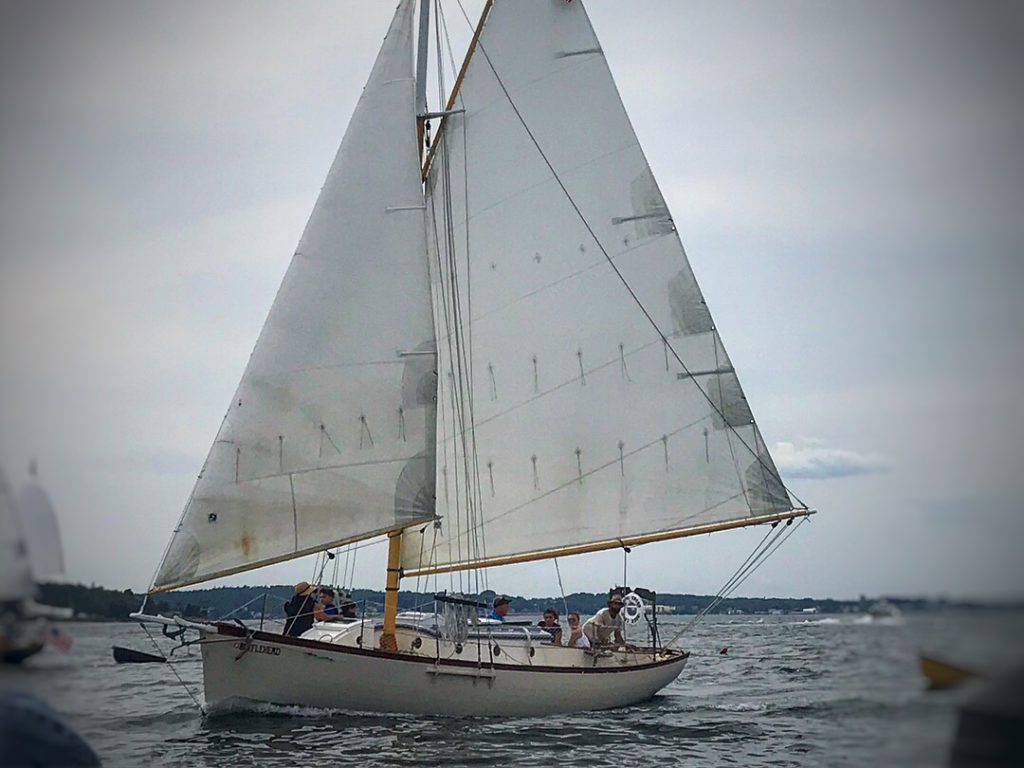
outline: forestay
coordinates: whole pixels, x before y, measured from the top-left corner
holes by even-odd
[[[470,352],[461,363],[451,335],[439,330],[439,528],[420,526],[406,532],[402,563],[409,574],[447,566],[466,567],[514,555],[762,516],[792,509],[687,260],[672,219],[631,126],[582,3],[559,0],[495,0],[462,84],[457,106],[466,112],[448,117],[427,181],[428,226],[440,329],[456,327],[450,307],[461,306],[463,342]],[[471,401],[475,426],[461,435],[456,413]],[[460,366],[472,368],[473,388],[459,391]],[[466,501],[478,477],[480,506],[470,513]],[[602,246],[634,293],[634,298],[607,261]],[[667,338],[667,344],[640,310],[641,303]],[[569,194],[558,184],[545,156]]]
[[[228,411],[154,581],[154,590],[174,588],[363,538],[433,516],[435,359],[415,116],[412,53],[413,0],[402,0],[304,233]]]
[[[18,601],[32,596],[36,589],[31,575],[27,548],[15,499],[4,472],[0,468],[0,601]]]

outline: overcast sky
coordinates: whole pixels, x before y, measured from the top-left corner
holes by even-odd
[[[1018,73],[1024,69],[1022,4],[985,2],[591,0],[587,5],[618,85],[759,423],[787,483],[819,512],[740,591],[747,594],[855,597],[863,593],[1021,597],[1024,530],[1024,412],[1017,394],[1024,369],[1024,256],[1024,124]],[[67,2],[0,2],[0,463],[17,482],[34,455],[61,517],[70,579],[118,588],[147,586],[228,404],[386,30],[394,2]],[[763,534],[753,530],[635,548],[628,579],[662,591],[716,592]],[[565,591],[604,589],[621,576],[621,553],[561,561]],[[551,563],[491,570],[490,586],[512,593],[542,595],[559,591]],[[308,560],[233,578],[228,583],[292,582],[311,574]],[[360,551],[356,585],[383,586],[383,546]],[[462,45],[468,33],[454,0],[445,0],[451,30]],[[480,0],[465,5],[475,19]]]

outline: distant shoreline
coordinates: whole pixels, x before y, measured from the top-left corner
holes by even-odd
[[[1024,610],[1024,599],[991,602],[887,596],[865,597],[855,600],[772,597],[733,597],[724,599],[711,611],[711,615],[823,615],[864,614],[871,605],[883,599],[903,613],[917,613],[954,610]],[[212,619],[230,616],[242,619],[258,618],[262,615],[271,620],[284,618],[283,604],[295,592],[292,585],[221,587],[164,593],[146,601],[147,612]],[[42,584],[38,600],[48,605],[73,608],[76,620],[126,622],[130,613],[140,610],[145,595],[130,590],[116,591],[94,585],[68,584]],[[608,593],[597,593],[573,593],[565,596],[539,597],[510,596],[512,613],[528,615],[539,614],[551,606],[561,614],[567,609],[590,615],[604,605]],[[656,595],[659,616],[693,615],[704,609],[716,598],[712,595],[665,593]],[[354,589],[351,595],[368,617],[378,615],[383,601],[383,591]],[[399,595],[399,609],[408,610],[432,603],[433,593],[402,591]],[[482,602],[488,602],[494,592],[484,592],[480,597]]]

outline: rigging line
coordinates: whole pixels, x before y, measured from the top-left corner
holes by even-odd
[[[196,696],[182,678],[176,668],[176,664],[167,663],[165,666],[169,667],[178,681],[192,700],[203,717],[206,717],[206,711]],[[162,658],[167,658],[163,651],[146,626],[140,622],[140,626],[149,638]]]
[[[459,295],[454,281],[454,236],[452,224],[450,160],[446,147],[442,147],[440,179],[443,207],[442,214],[447,271],[440,260],[440,237],[438,241],[439,283],[443,298],[450,290],[451,300],[445,302],[445,322],[449,356],[455,434],[464,437],[464,410],[461,406],[463,383],[461,360],[461,340],[458,334],[459,322]],[[444,103],[443,49],[441,41],[441,26],[435,22],[435,34],[439,92],[440,103]],[[455,509],[455,529],[461,528],[462,507],[459,502],[460,488],[458,455],[456,451],[456,460],[453,465],[456,500]],[[436,194],[431,196],[434,211],[436,231]],[[467,503],[466,513],[468,527],[470,510]],[[461,555],[461,538],[457,538],[457,545]],[[460,573],[460,589],[462,585],[462,577]]]
[[[557,557],[553,558],[557,579],[563,604],[564,615],[568,617],[568,609],[561,575]]]
[[[609,254],[567,188],[534,134],[527,124],[489,56],[483,43],[482,36],[477,45],[514,113],[578,217],[637,306],[655,331],[662,339],[673,356],[686,373],[690,371],[650,313]],[[734,433],[741,443],[762,466],[767,471],[778,480],[784,489],[806,509],[806,504],[792,491],[787,487],[778,472],[767,465],[764,461],[726,420],[726,426]],[[711,407],[725,420],[724,414],[698,383],[697,388]],[[457,1],[467,22],[470,22],[461,1]]]
[[[727,590],[733,581],[737,576],[748,564],[752,560],[774,531],[777,526],[772,526],[743,563],[741,563],[730,579],[719,591],[715,596],[716,598]]]
[[[479,478],[471,469],[471,447],[475,446],[475,435],[465,425],[467,400],[472,404],[472,375],[469,369],[471,352],[467,354],[462,322],[462,290],[460,286],[458,263],[456,256],[454,228],[452,210],[450,154],[446,151],[442,155],[442,177],[444,182],[446,235],[448,247],[449,280],[453,297],[452,303],[456,356],[455,360],[459,385],[458,390],[458,411],[460,416],[462,452],[464,471],[463,479],[466,484],[466,510],[467,530],[477,527],[476,495],[474,491],[474,482],[479,486]],[[466,539],[472,557],[477,541]]]
[[[456,447],[455,460],[456,516],[457,529],[461,529],[461,518],[464,510],[467,528],[471,525],[472,505],[472,491],[468,465],[466,461],[465,390],[462,338],[460,331],[460,310],[461,296],[457,280],[454,233],[452,222],[450,158],[446,150],[441,157],[441,170],[443,210],[447,272],[447,288],[450,293],[451,320],[453,353],[451,357],[452,375],[453,410],[456,415],[462,451],[461,458]],[[459,503],[460,489],[465,482],[465,511]],[[464,592],[464,577],[460,572],[459,579],[460,592]],[[460,535],[456,544],[461,554],[462,542]],[[461,482],[458,475],[460,462],[463,470]]]
[[[471,253],[470,237],[469,202],[468,151],[467,122],[465,115],[461,118],[463,154],[463,190],[464,208],[468,215],[464,217],[465,246],[467,313],[471,320],[473,316],[472,297]],[[473,384],[475,380],[473,353],[473,329],[470,321],[468,329],[469,409],[469,418],[471,437],[473,472],[476,490],[475,515],[483,516],[483,499],[479,479],[480,475],[478,446],[475,437],[475,412]],[[439,16],[454,70],[454,58],[449,34],[444,13],[440,11]],[[479,559],[481,553],[486,557],[486,538],[481,527],[481,535],[477,554]],[[464,105],[461,93],[456,93],[457,104]],[[486,583],[487,576],[486,571],[483,575]]]
[[[321,552],[317,551],[314,558],[312,572],[309,583],[315,586],[317,585],[316,574],[317,574],[321,556]]]
[[[784,528],[775,523],[769,530],[747,558],[737,569],[711,600],[695,617],[689,624],[695,624],[704,616],[708,614],[723,601],[729,590],[742,575],[752,560],[755,564],[763,554],[782,533]],[[688,625],[683,631],[689,629]]]
[[[348,582],[354,586],[354,582],[356,563],[358,552],[358,550],[353,550],[352,557],[351,574]]]
[[[734,593],[736,589],[766,561],[796,530],[804,520],[801,520],[801,523],[791,528],[787,527],[781,530],[785,531],[785,535],[775,543],[773,548],[769,543],[770,551],[766,547],[766,550],[760,554],[755,562],[751,564],[748,568],[722,596],[718,601],[718,604],[722,602]],[[775,542],[774,537],[772,542]]]
[[[344,581],[347,580],[348,571],[352,553],[352,546],[351,544],[346,547],[346,556],[344,565],[343,578],[343,582],[342,586],[344,587],[345,585]]]
[[[808,519],[804,517],[796,526],[790,527],[788,525],[781,527],[765,548],[746,569],[745,573],[740,576],[734,575],[733,579],[734,583],[708,606],[703,611],[699,613],[672,638],[666,645],[670,645],[687,632],[708,614],[713,607],[715,607],[727,598],[774,553]],[[785,533],[780,540],[779,535]]]
[[[436,16],[440,21],[446,44],[451,70],[453,77],[457,77],[458,67],[455,61],[454,52],[447,26],[446,18],[440,0],[437,0],[437,11]],[[456,90],[455,94],[456,100],[451,106],[462,105],[464,103],[460,92]],[[445,103],[442,97],[441,104]]]
[[[455,299],[454,331],[457,337],[457,347],[460,351],[459,363],[460,377],[463,384],[461,392],[460,409],[463,413],[462,456],[465,474],[467,506],[467,531],[475,531],[481,528],[483,498],[480,486],[479,460],[475,436],[474,381],[472,346],[472,323],[464,327],[461,303],[462,298],[455,249],[455,225],[453,207],[450,153],[445,151],[442,155],[442,174],[445,181],[447,231],[451,248],[449,259],[450,273]],[[472,318],[472,293],[469,220],[465,217],[466,300],[468,317]],[[475,536],[471,538],[467,535],[467,546],[472,557],[479,560],[481,543]],[[468,212],[468,166],[463,161],[463,190],[465,208]],[[465,115],[461,116],[464,159],[467,144]],[[468,402],[469,430],[465,426]],[[474,574],[474,580],[479,587],[479,574]]]
[[[441,250],[441,237],[438,225],[437,193],[430,195],[431,211],[438,275],[438,282],[446,334],[446,342],[448,349],[447,369],[442,376],[445,385],[451,388],[452,445],[455,461],[452,462],[453,479],[452,483],[455,497],[454,520],[449,514],[449,525],[453,524],[457,535],[460,525],[461,512],[459,498],[458,458],[454,439],[463,431],[457,406],[454,363],[456,352],[454,347],[456,339],[451,331],[452,313],[454,311],[450,305],[445,263],[442,259]],[[461,537],[456,535],[456,544],[461,560]],[[446,238],[445,243],[446,256],[450,253],[449,244]],[[442,160],[447,154],[446,147],[442,147],[441,153]],[[438,180],[444,185],[443,173],[439,180],[435,175],[435,187]],[[454,576],[451,576],[450,587],[454,592]],[[443,411],[447,410],[444,406],[444,398],[441,398]],[[447,447],[444,458],[447,466]]]

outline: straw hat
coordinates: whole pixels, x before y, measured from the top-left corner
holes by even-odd
[[[295,591],[297,595],[306,596],[313,592],[313,588],[308,582],[302,581],[295,585]]]

